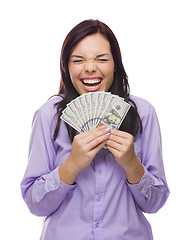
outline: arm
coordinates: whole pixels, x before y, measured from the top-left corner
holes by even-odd
[[[56,152],[53,141],[51,137],[51,122],[53,118],[51,115],[51,109],[48,113],[46,108],[45,111],[41,110],[38,111],[34,119],[29,152],[29,160],[26,172],[21,185],[23,197],[32,213],[39,216],[48,216],[58,208],[67,195],[77,185],[71,185],[73,184],[78,173],[89,165],[97,153],[105,144],[105,140],[109,137],[108,133],[109,132],[102,128],[95,129],[89,132],[82,133],[75,136],[70,154],[60,166],[54,169],[54,165],[56,157]],[[65,125],[64,124],[64,129],[63,135],[64,141],[68,142],[67,137],[69,139]],[[65,134],[67,138],[64,138]]]
[[[79,134],[75,136],[73,141],[72,146],[71,152],[67,160],[61,165],[59,169],[60,180],[68,184],[73,184],[77,175],[84,169],[89,165],[90,165],[95,156],[98,152],[105,144],[110,135],[110,129],[105,129],[105,125],[97,128],[90,131]]]
[[[134,149],[133,138],[130,134],[126,133],[116,130],[111,130],[111,136],[107,144],[110,144],[107,147],[113,154],[115,157],[117,162],[122,166],[126,173],[127,179],[127,184],[132,193],[135,200],[138,205],[144,212],[151,213],[158,211],[165,203],[169,193],[165,177],[163,164],[162,157],[161,144],[160,131],[158,121],[154,109],[151,105],[147,114],[142,120],[143,126],[143,132],[141,136],[142,140],[142,158],[139,160],[135,154]]]
[[[156,113],[153,107],[150,105],[147,113],[142,120],[143,128],[143,132],[141,136],[142,147],[142,151],[141,161],[144,167],[145,171],[144,175],[138,185],[134,185],[128,184],[129,187],[137,203],[141,209],[145,212],[150,213],[154,213],[158,211],[165,203],[169,195],[169,191],[166,179],[162,156],[162,150],[160,129]]]
[[[139,183],[144,174],[144,168],[142,164],[137,157],[134,150],[134,139],[132,135],[128,133],[121,131],[113,129],[111,131],[111,135],[109,139],[106,144],[106,145],[108,149],[114,156],[116,160],[126,172],[127,180],[129,183],[134,184]]]
[[[45,107],[42,108],[35,114],[33,124],[31,137],[30,141],[28,165],[23,179],[21,183],[21,188],[23,197],[30,211],[34,214],[40,216],[46,216],[50,214],[57,209],[66,196],[70,190],[76,186],[70,186],[60,181],[58,172],[58,168],[54,168],[54,164],[56,157],[56,152],[53,141],[51,137],[51,125],[53,117],[51,108]]]

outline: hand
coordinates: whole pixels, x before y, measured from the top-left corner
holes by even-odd
[[[72,149],[69,158],[67,159],[68,161],[75,170],[75,171],[79,172],[88,166],[92,161],[95,156],[101,148],[105,145],[106,141],[109,137],[110,133],[110,129],[106,129],[105,126],[102,126],[87,132],[81,133],[75,136],[72,145]]]
[[[109,151],[113,154],[116,160],[121,166],[125,171],[127,176],[127,180],[131,183],[138,183],[142,177],[144,173],[144,169],[143,166],[136,155],[134,149],[134,139],[132,135],[128,133],[114,129],[112,129],[111,132],[110,136],[105,145]]]
[[[134,147],[134,140],[132,135],[128,133],[121,131],[113,129],[111,130],[111,134],[109,138],[106,143],[106,146],[109,151],[113,154],[117,162],[124,168],[132,163],[132,162],[136,155],[135,156]]]

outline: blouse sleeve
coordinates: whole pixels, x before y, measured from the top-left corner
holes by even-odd
[[[58,171],[58,167],[54,169],[54,164],[56,153],[53,142],[51,138],[51,119],[52,119],[50,110],[47,111],[40,108],[36,113],[34,117],[29,149],[29,158],[27,168],[23,179],[21,185],[22,195],[30,211],[34,214],[38,216],[48,216],[57,209],[64,199],[70,190],[76,186],[74,185],[68,185],[60,181],[60,179]]]
[[[144,167],[145,172],[144,175],[139,183],[134,185],[127,183],[132,193],[135,200],[138,205],[144,212],[149,213],[153,213],[158,211],[165,203],[169,195],[169,191],[166,180],[165,175],[162,157],[161,135],[158,120],[154,108],[150,104],[148,114],[142,118],[143,131],[141,137],[141,144],[142,142],[141,151],[141,161]]]

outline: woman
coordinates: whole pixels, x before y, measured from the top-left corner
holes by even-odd
[[[97,20],[86,20],[74,27],[67,36],[62,47],[60,67],[62,77],[59,94],[48,101],[37,111],[34,117],[29,153],[29,162],[21,185],[23,197],[32,213],[39,216],[46,216],[44,223],[41,239],[49,240],[56,239],[75,240],[101,239],[112,240],[129,239],[143,240],[153,239],[151,228],[143,213],[155,213],[163,206],[167,199],[169,192],[165,177],[161,151],[161,143],[159,125],[154,108],[150,103],[140,98],[130,95],[129,90],[128,79],[122,63],[121,55],[118,43],[113,33],[108,26]],[[123,97],[126,102],[130,103],[131,107],[119,130],[105,128],[101,126],[93,130],[82,133],[78,133],[60,119],[61,113],[68,103],[81,94],[96,91],[108,91]]]

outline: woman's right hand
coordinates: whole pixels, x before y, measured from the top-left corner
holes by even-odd
[[[110,135],[110,129],[104,127],[106,126],[102,126],[87,132],[81,133],[75,136],[72,145],[72,149],[70,154],[68,158],[59,168],[59,173],[61,181],[68,184],[73,184],[74,181],[79,172],[86,168],[93,160],[95,156],[99,151],[105,144]]]

